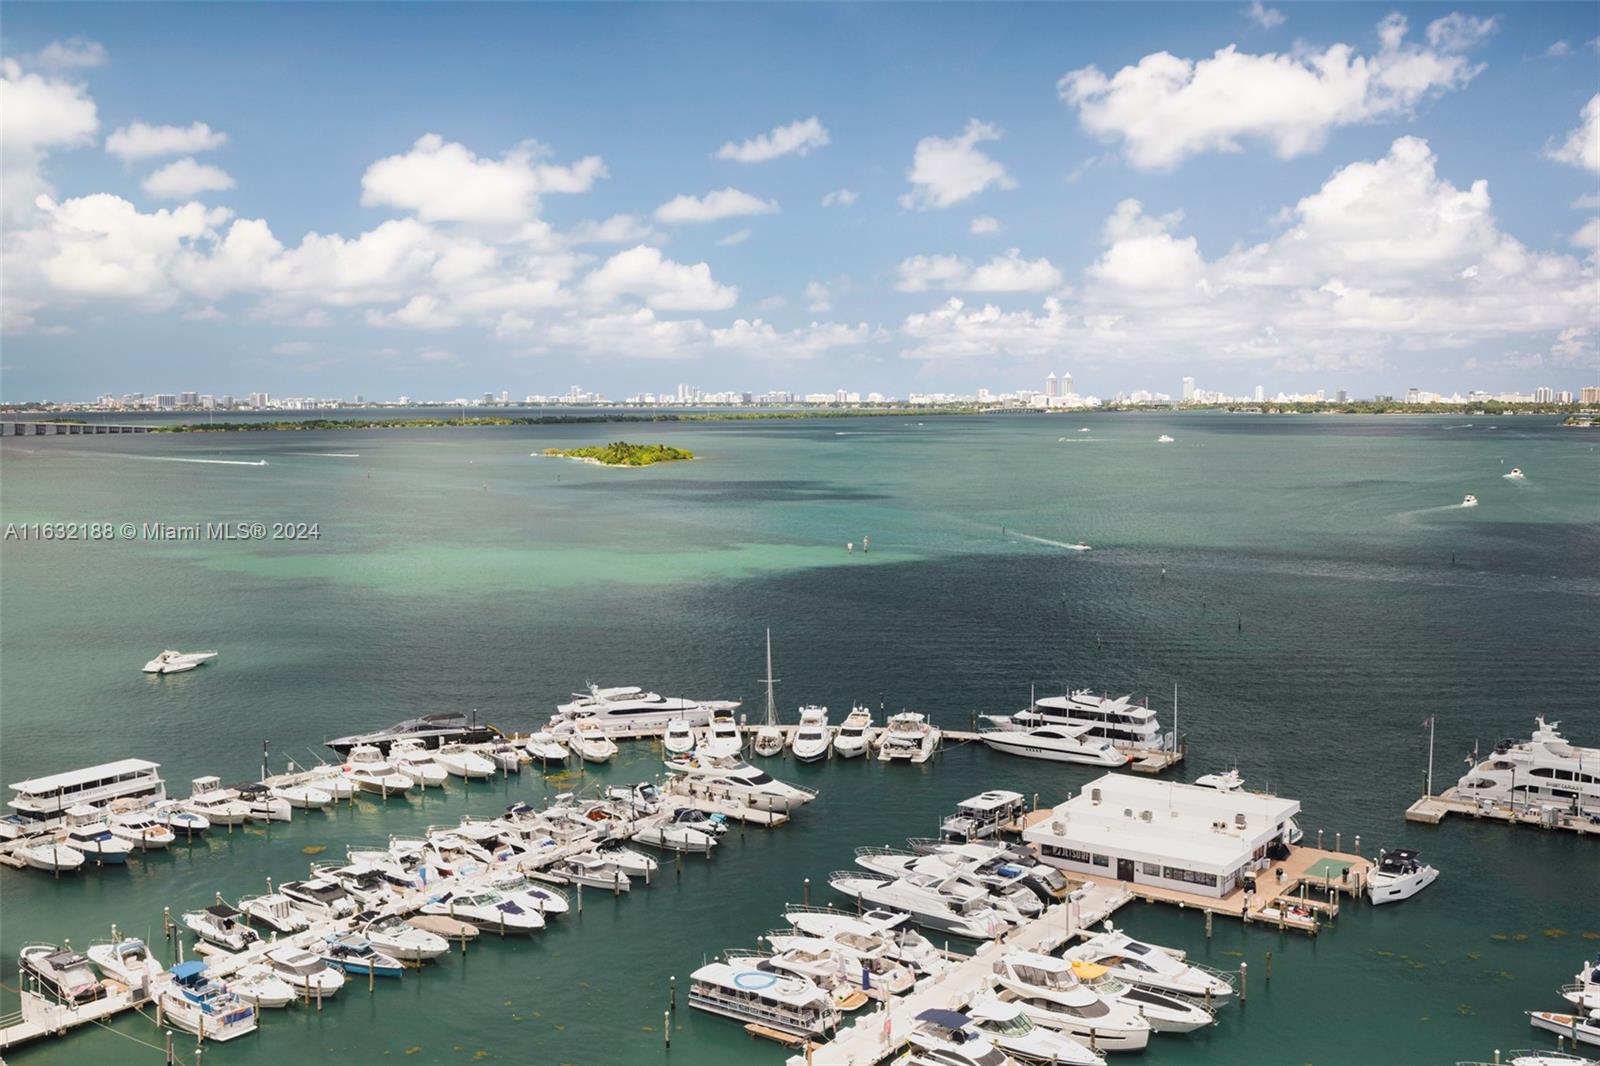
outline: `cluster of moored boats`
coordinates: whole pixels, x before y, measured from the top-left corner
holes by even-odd
[[[1551,1032],[1570,1041],[1575,1050],[1579,1045],[1600,1046],[1600,954],[1593,959],[1584,961],[1573,981],[1562,986],[1560,996],[1567,1001],[1568,1009],[1564,1011],[1529,1011],[1528,1016],[1532,1027]]]

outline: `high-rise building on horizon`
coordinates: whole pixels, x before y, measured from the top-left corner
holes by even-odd
[[[1263,385],[1259,384],[1255,386],[1254,393],[1254,398],[1256,402],[1263,402],[1265,398],[1265,390]]]
[[[1182,401],[1186,403],[1193,402],[1195,397],[1195,379],[1191,376],[1186,376],[1182,378],[1181,386],[1181,393]]]

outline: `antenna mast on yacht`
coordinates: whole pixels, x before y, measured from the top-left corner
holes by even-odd
[[[1428,721],[1430,736],[1428,765],[1426,789],[1427,795],[1431,797],[1433,795],[1432,788],[1433,764],[1434,760],[1434,738],[1436,726],[1436,716],[1430,716]]]
[[[1174,686],[1174,703],[1173,726],[1173,741],[1172,750],[1176,751],[1179,743],[1178,720],[1178,685],[1175,681]]]
[[[770,628],[766,629],[766,676],[764,680],[766,684],[766,726],[777,726],[774,689],[777,679],[773,677]]]

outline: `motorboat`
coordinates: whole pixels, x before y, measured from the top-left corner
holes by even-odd
[[[1023,845],[984,840],[956,841],[952,839],[908,838],[908,844],[912,851],[921,854],[941,854],[952,857],[949,861],[975,863],[974,872],[985,879],[1000,877],[1008,884],[1013,883],[1029,888],[1042,902],[1066,899],[1071,890],[1071,884],[1062,871],[1041,862],[1038,855]],[[996,879],[990,883],[1003,883]]]
[[[911,1050],[911,1062],[955,1066],[1008,1066],[1013,1060],[973,1025],[971,1017],[963,1013],[947,1009],[927,1008],[918,1013],[906,1038]]]
[[[442,712],[409,719],[383,729],[343,737],[327,742],[326,746],[344,756],[357,746],[371,746],[386,754],[395,741],[408,738],[420,740],[427,748],[436,748],[446,742],[481,743],[501,739],[501,732],[491,726],[478,723],[475,718],[459,712]]]
[[[738,965],[725,961],[716,961],[702,966],[693,972],[690,979],[689,1002],[692,1007],[746,1023],[753,1022],[805,1037],[821,1037],[838,1025],[839,1012],[830,994],[805,978],[758,967]]]
[[[834,754],[842,758],[852,758],[862,756],[868,749],[868,731],[872,725],[872,713],[866,706],[854,705],[850,713],[843,721],[834,735],[832,745]]]
[[[647,879],[655,873],[659,865],[656,859],[627,846],[619,838],[600,841],[595,850],[597,856],[615,864],[627,875],[642,877]]]
[[[100,810],[84,805],[78,805],[68,810],[68,825],[60,838],[61,842],[83,854],[86,860],[101,866],[111,864],[120,865],[125,864],[132,847],[128,842],[113,834],[104,814]]]
[[[334,880],[326,877],[315,877],[304,880],[285,882],[279,891],[293,901],[294,905],[314,919],[338,919],[351,916],[359,909],[357,902],[344,887]]]
[[[766,676],[764,680],[766,691],[765,721],[756,732],[752,745],[756,754],[763,757],[771,757],[781,754],[785,744],[784,734],[778,722],[774,687],[778,680],[773,676],[770,627],[766,632]]]
[[[1583,747],[1569,743],[1559,731],[1559,722],[1537,717],[1531,739],[1524,742],[1505,740],[1496,745],[1489,757],[1479,760],[1475,752],[1467,761],[1472,767],[1445,796],[1482,805],[1510,805],[1517,809],[1561,812],[1568,811],[1592,817],[1600,816],[1600,775],[1593,768],[1600,765],[1600,748]]]
[[[828,714],[826,706],[808,705],[799,709],[799,724],[793,734],[791,742],[791,751],[797,761],[810,762],[825,760],[831,749],[831,740],[828,728]]]
[[[591,718],[583,718],[574,723],[574,729],[565,737],[568,745],[584,762],[601,763],[608,762],[620,749],[604,732],[599,722]]]
[[[1510,1050],[1503,1059],[1497,1052],[1494,1063],[1480,1061],[1474,1062],[1457,1062],[1455,1066],[1600,1066],[1596,1060],[1562,1051],[1550,1050]]]
[[[992,789],[960,801],[955,813],[942,819],[940,827],[940,842],[963,844],[992,838],[1010,826],[1020,822],[1027,812],[1027,800],[1021,793],[1007,790]]]
[[[434,752],[434,761],[451,775],[465,779],[487,779],[494,775],[496,768],[495,763],[477,751],[459,742],[448,742],[440,745]]]
[[[1048,1063],[1058,1066],[1105,1066],[1104,1057],[1060,1033],[1036,1024],[1019,1004],[1004,1001],[992,992],[983,992],[964,1011],[974,1028],[996,1047],[1021,1062]]]
[[[556,718],[565,723],[587,718],[603,724],[659,727],[680,716],[696,726],[705,724],[714,711],[732,711],[739,706],[738,701],[698,701],[693,699],[662,696],[635,686],[601,687],[591,683],[585,693],[574,693],[571,701],[558,705]]]
[[[263,780],[262,785],[268,788],[270,796],[294,809],[308,810],[325,808],[334,802],[335,797],[333,793],[308,781],[302,781],[291,783],[271,783]]]
[[[1037,1024],[1060,1032],[1099,1051],[1136,1051],[1146,1048],[1153,1027],[1136,1008],[1115,998],[1107,999],[1086,988],[1074,975],[1069,961],[1030,952],[1007,952],[994,965],[993,979],[1002,1001],[1018,1005]]]
[[[1166,434],[1160,434],[1157,439],[1157,443],[1174,443],[1174,438]]]
[[[416,785],[423,787],[443,787],[450,773],[435,759],[434,753],[419,738],[409,737],[396,740],[389,748],[387,759],[394,771],[408,777]]]
[[[78,805],[103,806],[118,802],[154,804],[165,800],[166,794],[157,763],[136,759],[125,759],[27,780],[9,786],[15,794],[7,803],[14,813],[0,821],[0,839],[11,840],[29,836],[65,825],[67,810]]]
[[[1574,982],[1564,985],[1561,990],[1562,997],[1581,1012],[1591,1012],[1600,1011],[1600,955],[1595,960],[1584,963],[1576,975]]]
[[[411,776],[396,769],[381,749],[374,745],[358,745],[348,750],[344,772],[350,781],[359,791],[378,794],[385,798],[391,795],[406,795],[417,785]]]
[[[232,789],[239,801],[247,806],[250,812],[249,816],[252,821],[290,821],[292,817],[292,808],[287,800],[274,796],[269,786],[259,783],[241,783]]]
[[[970,859],[958,853],[921,854],[889,848],[864,847],[856,849],[855,863],[867,870],[892,878],[912,877],[918,875],[931,877],[949,886],[950,892],[961,886],[974,892],[986,893],[990,896],[989,905],[1009,921],[1018,923],[1038,915],[1043,911],[1042,897],[1025,884],[1030,868],[1011,863],[1005,858]]]
[[[567,747],[551,733],[544,730],[533,732],[524,742],[526,749],[531,757],[545,764],[553,763],[564,764],[569,754]]]
[[[618,805],[634,817],[656,813],[661,809],[662,797],[655,785],[649,782],[640,782],[630,786],[609,786],[602,792],[607,800]]]
[[[807,943],[784,950],[767,953],[745,949],[731,949],[723,953],[723,960],[740,968],[762,970],[804,978],[830,994],[842,1006],[857,995],[855,987],[848,981],[846,971],[848,967],[842,954],[826,941],[812,940]]]
[[[243,915],[235,907],[220,902],[199,911],[185,913],[180,917],[184,924],[202,940],[234,953],[242,951],[259,941],[261,936],[241,921]]]
[[[858,950],[877,951],[880,945],[886,946],[888,957],[922,974],[941,972],[949,967],[949,961],[935,944],[913,928],[910,915],[873,907],[856,916],[830,908],[789,905],[785,910],[784,918],[795,929],[803,934],[837,941],[847,945],[860,945]]]
[[[63,1004],[74,1005],[105,998],[109,991],[99,979],[90,960],[72,949],[46,943],[24,944],[19,954],[19,970],[37,981],[40,989]]]
[[[1046,725],[1091,726],[1085,737],[1110,741],[1114,746],[1138,751],[1153,750],[1168,750],[1175,746],[1175,739],[1162,731],[1156,712],[1144,704],[1134,703],[1132,696],[1112,697],[1079,688],[1061,696],[1045,696],[1032,699],[1028,708],[1009,717],[989,715],[990,721],[1029,729]]]
[[[341,766],[322,764],[304,772],[304,779],[308,785],[330,794],[335,801],[350,801],[358,790],[356,785],[344,774]]]
[[[150,674],[173,674],[191,671],[218,658],[219,653],[215,650],[190,653],[185,653],[174,650],[165,650],[149,661],[142,668],[143,672]]]
[[[1541,1011],[1526,1012],[1533,1028],[1542,1029],[1568,1038],[1574,1046],[1584,1044],[1600,1046],[1600,1011],[1587,1015]]]
[[[111,942],[104,942],[91,945],[86,952],[89,959],[104,976],[120,982],[131,989],[151,988],[164,969],[145,943],[138,938],[124,937]]]
[[[210,980],[205,973],[206,963],[195,960],[176,964],[170,970],[171,980],[159,995],[158,1008],[167,1023],[206,1040],[224,1042],[256,1031],[258,1023],[257,1007],[244,1001],[224,986]]]
[[[71,846],[53,840],[44,842],[26,843],[13,849],[13,853],[23,860],[28,867],[53,874],[77,872],[87,860],[84,853]]]
[[[1438,878],[1438,871],[1431,866],[1419,863],[1416,850],[1406,849],[1380,850],[1379,859],[1368,880],[1369,899],[1374,904],[1389,903],[1411,898]]]
[[[380,916],[372,911],[357,916],[357,928],[364,937],[376,947],[387,954],[402,960],[418,962],[439,957],[449,951],[450,945],[443,937],[412,925],[396,915]]]
[[[314,953],[291,943],[281,945],[268,951],[265,956],[268,965],[300,994],[311,998],[332,996],[342,988],[346,981],[345,975]]]
[[[1086,988],[1108,1002],[1119,1001],[1143,1015],[1153,1032],[1191,1032],[1216,1023],[1212,1012],[1184,997],[1127,983],[1114,976],[1107,967],[1080,960],[1068,960],[1074,977]]]
[[[791,812],[815,798],[815,792],[777,780],[743,759],[736,743],[725,741],[720,744],[708,741],[691,753],[672,756],[665,760],[665,767],[696,791],[711,791],[736,799],[747,806],[769,811]]]
[[[1504,479],[1518,481],[1525,480],[1525,476],[1523,472],[1520,468],[1513,468],[1509,473],[1502,475]]]
[[[424,915],[443,915],[484,929],[501,931],[505,933],[529,934],[543,929],[545,925],[543,915],[536,910],[531,910],[495,891],[466,888],[457,889],[453,888],[429,899],[420,910]]]
[[[1479,506],[1479,500],[1474,494],[1466,494],[1461,502],[1460,507],[1467,508]]]
[[[522,749],[509,743],[501,743],[485,749],[482,753],[501,773],[520,773],[523,762],[528,760]]]
[[[1013,725],[1008,721],[1007,725],[979,730],[979,737],[990,748],[1005,753],[1043,760],[1107,767],[1120,767],[1129,762],[1132,756],[1114,746],[1108,741],[1091,736],[1094,727],[1086,724],[1075,726],[1050,724],[1029,728]]]
[[[237,902],[237,909],[251,925],[259,923],[278,933],[295,933],[310,927],[310,917],[295,905],[295,901],[282,893],[274,892],[269,894],[240,898]]]
[[[1193,784],[1199,787],[1205,787],[1224,792],[1235,792],[1243,789],[1243,778],[1237,768],[1232,768],[1225,771],[1205,774],[1196,778]]]
[[[200,815],[212,825],[242,825],[251,818],[251,807],[240,801],[233,789],[223,789],[220,778],[213,776],[203,776],[192,780],[190,799],[183,801],[184,809]]]
[[[692,823],[667,820],[652,822],[639,826],[634,837],[635,842],[670,851],[697,854],[708,852],[717,845],[720,834]]]
[[[404,968],[401,960],[380,950],[365,937],[355,934],[327,937],[315,951],[323,961],[347,974],[371,975],[382,977],[401,977]]]
[[[909,914],[913,922],[925,928],[980,941],[994,938],[1011,926],[1007,919],[991,906],[987,891],[960,884],[956,879],[917,873],[898,878],[869,872],[835,871],[828,879],[830,886],[842,894],[868,904]]]
[[[631,887],[631,878],[624,872],[619,864],[594,854],[572,856],[557,862],[549,868],[549,872],[574,884],[618,892],[629,891]]]
[[[930,724],[924,715],[913,712],[902,712],[889,717],[885,727],[877,739],[879,761],[904,760],[914,763],[925,763],[937,750],[941,735],[940,730]]]
[[[296,999],[296,989],[270,966],[262,963],[253,963],[243,967],[228,977],[227,986],[240,1000],[252,1004],[258,1009],[280,1009],[288,1006]]]
[[[148,809],[111,813],[108,819],[110,832],[125,842],[146,851],[164,848],[174,841],[175,835],[172,829],[157,818],[154,812]]]
[[[568,913],[571,905],[566,895],[551,885],[531,879],[519,872],[489,876],[481,881],[482,887],[499,893],[507,898],[544,915],[556,915]]]
[[[837,975],[841,980],[870,992],[878,992],[884,995],[898,995],[910,990],[915,985],[916,975],[912,968],[894,957],[892,941],[880,935],[863,936],[847,933],[833,938],[815,937],[792,931],[768,932],[763,938],[773,949],[776,957],[798,958],[802,955],[821,959],[825,950],[833,952],[838,959]]]
[[[1106,931],[1068,948],[1063,955],[1069,962],[1081,961],[1102,966],[1118,979],[1141,987],[1197,999],[1223,1000],[1234,995],[1234,985],[1217,972],[1189,962],[1169,949],[1138,940],[1108,924]]]
[[[151,808],[151,814],[154,819],[171,830],[175,836],[181,834],[188,840],[192,841],[193,836],[204,832],[210,828],[211,822],[206,815],[188,809],[180,800],[168,800],[157,804]]]
[[[705,745],[718,748],[729,747],[741,751],[743,743],[742,732],[730,709],[713,711],[706,730],[704,741]]]

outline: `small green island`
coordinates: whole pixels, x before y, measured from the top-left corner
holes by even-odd
[[[606,445],[568,449],[548,448],[542,453],[547,456],[576,459],[613,467],[642,467],[664,462],[691,460],[695,458],[693,452],[660,444],[641,445],[617,440]]]

